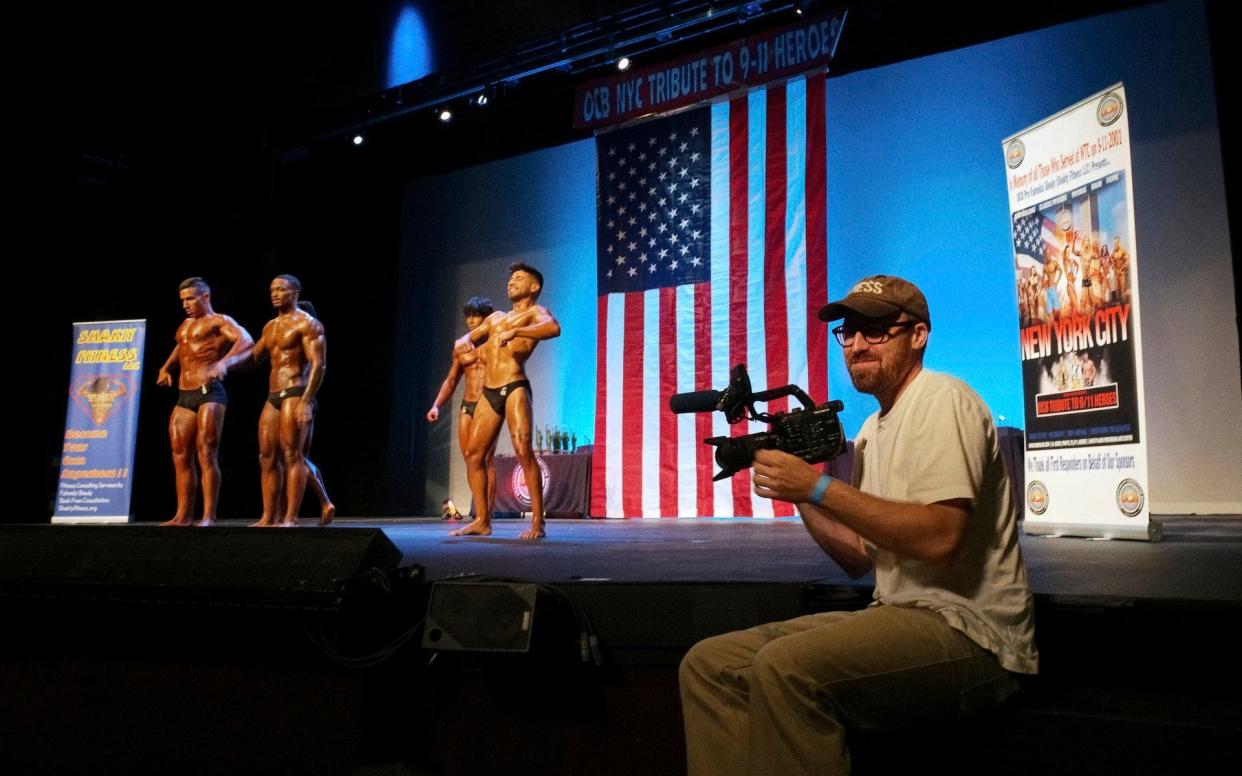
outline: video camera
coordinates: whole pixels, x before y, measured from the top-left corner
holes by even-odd
[[[737,437],[722,436],[705,439],[704,443],[716,447],[715,460],[722,470],[712,479],[721,480],[753,465],[755,451],[762,449],[778,449],[797,456],[811,464],[833,459],[845,449],[845,437],[838,414],[843,408],[843,402],[835,399],[817,407],[806,393],[794,385],[753,393],[745,364],[739,364],[733,368],[728,387],[722,391],[701,391],[676,394],[670,397],[670,410],[676,413],[722,411],[728,423],[733,424],[747,418],[768,423],[771,430]],[[805,407],[771,414],[754,410],[754,403],[793,395]]]

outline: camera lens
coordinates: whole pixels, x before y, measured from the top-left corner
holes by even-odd
[[[755,452],[760,449],[778,447],[778,440],[775,435],[769,432],[760,432],[745,436],[725,439],[720,442],[715,453],[715,459],[722,472],[733,473],[749,467],[753,464]]]

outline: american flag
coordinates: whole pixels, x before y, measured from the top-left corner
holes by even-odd
[[[1059,249],[1062,243],[1061,233],[1056,223],[1039,211],[1032,214],[1014,218],[1013,229],[1015,255],[1022,265],[1021,257],[1026,257],[1039,264],[1043,265],[1046,248]]]
[[[717,467],[703,438],[767,430],[763,423],[727,424],[720,412],[677,416],[667,409],[673,393],[725,388],[732,365],[746,363],[755,391],[796,383],[820,403],[827,399],[827,328],[815,315],[827,298],[825,78],[818,74],[602,135],[597,138],[598,291],[597,400],[591,514],[612,517],[742,516],[792,516],[792,506],[752,496],[749,469],[721,482],[711,482]],[[768,411],[786,410],[786,399],[767,404]]]

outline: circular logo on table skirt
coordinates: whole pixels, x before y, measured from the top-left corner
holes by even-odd
[[[516,462],[510,478],[510,488],[516,500],[525,507],[529,507],[532,503],[523,468]],[[543,492],[545,496],[545,503],[550,479],[550,471],[541,457],[536,455],[535,459],[539,467]],[[546,509],[546,502],[544,508]]]
[[[1045,512],[1048,506],[1049,496],[1046,486],[1041,481],[1035,480],[1030,483],[1026,490],[1026,499],[1028,507],[1032,514],[1041,515]]]
[[[1120,511],[1127,516],[1132,517],[1137,515],[1143,508],[1145,501],[1144,491],[1136,480],[1127,477],[1119,483],[1116,492],[1116,504]]]

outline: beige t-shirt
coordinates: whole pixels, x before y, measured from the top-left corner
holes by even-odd
[[[1033,600],[1018,540],[1016,513],[994,423],[987,405],[963,382],[953,377],[923,369],[905,389],[890,412],[881,418],[877,412],[866,420],[855,441],[854,484],[863,491],[890,500],[928,504],[951,499],[968,498],[973,506],[962,545],[952,563],[940,567],[865,544],[875,566],[875,603],[884,605],[928,608],[935,611],[980,646],[994,653],[1004,668],[1021,673],[1037,673],[1038,657],[1034,643]]]

